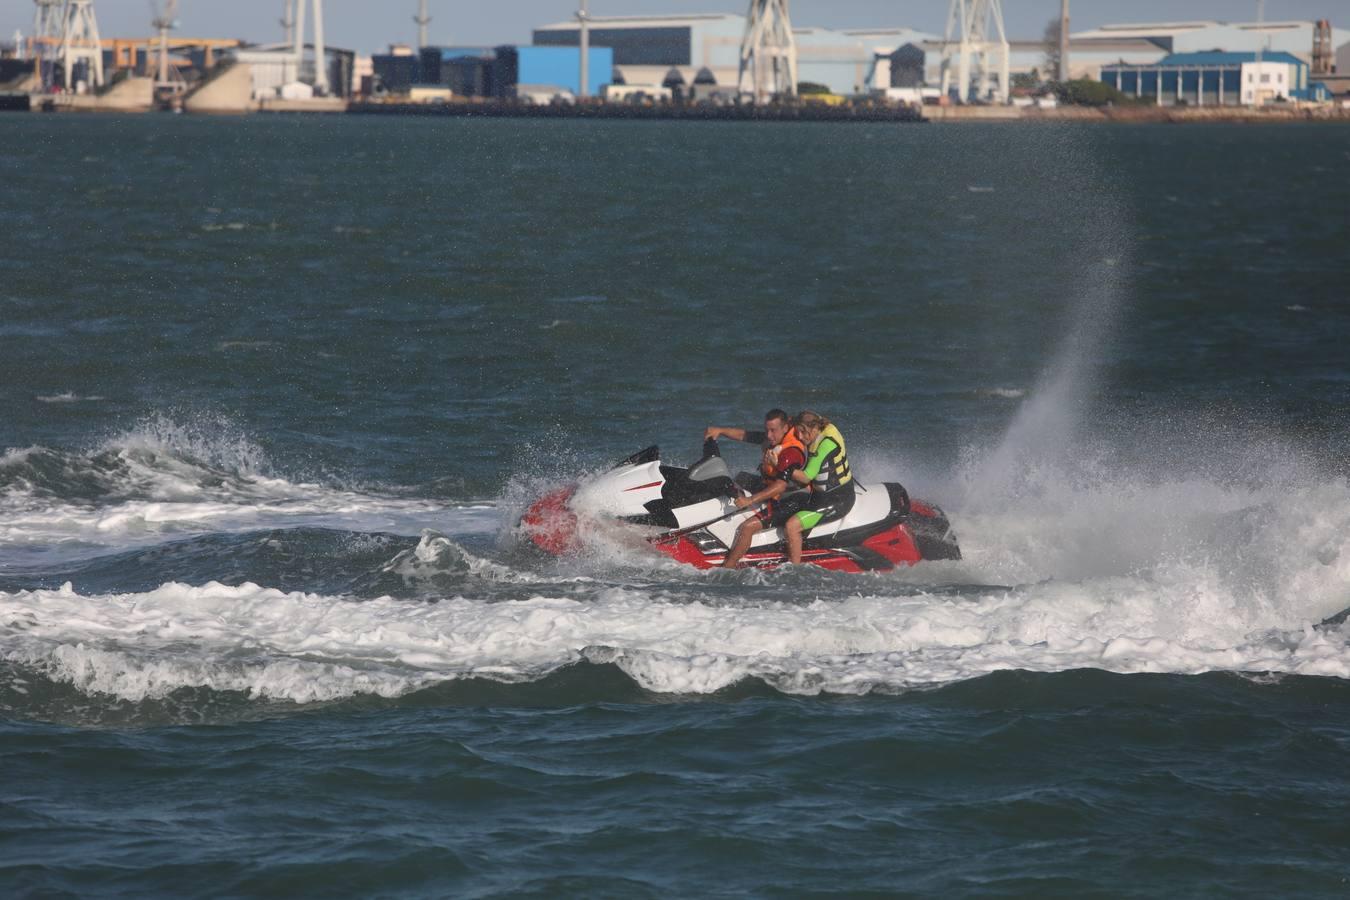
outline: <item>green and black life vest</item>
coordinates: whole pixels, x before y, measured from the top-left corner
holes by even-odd
[[[823,428],[812,445],[811,450],[813,455],[827,438],[833,441],[837,449],[822,460],[820,468],[811,485],[812,491],[817,493],[831,491],[853,482],[843,437],[834,425],[830,424]]]

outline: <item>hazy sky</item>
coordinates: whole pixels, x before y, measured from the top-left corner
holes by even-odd
[[[430,0],[430,39],[437,44],[477,44],[528,43],[533,26],[564,20],[577,9],[577,0]],[[950,0],[790,0],[794,25],[836,27],[904,26],[942,33]],[[414,42],[417,29],[412,20],[418,0],[325,0],[325,39],[332,44],[366,53],[382,50],[389,42]],[[1129,4],[1104,0],[1077,0],[1071,4],[1073,31],[1106,23],[1215,19],[1223,21],[1253,21],[1257,17],[1255,0],[1133,0]],[[280,40],[282,0],[179,0],[180,34],[199,37],[236,37],[257,42]],[[592,15],[728,12],[745,13],[747,0],[589,0]],[[147,35],[151,16],[147,0],[94,0],[101,32],[104,37]],[[1004,0],[1005,23],[1011,38],[1039,38],[1047,21],[1058,15],[1058,0]],[[1272,0],[1266,3],[1266,20],[1333,18],[1333,26],[1350,27],[1345,0]],[[0,0],[0,40],[8,41],[17,27],[26,34],[32,29],[32,0]]]

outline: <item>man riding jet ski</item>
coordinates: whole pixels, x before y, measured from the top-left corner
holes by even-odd
[[[659,550],[677,560],[705,570],[725,562],[740,525],[755,514],[754,508],[739,508],[735,500],[748,497],[757,476],[743,472],[734,479],[713,438],[704,442],[704,457],[688,468],[663,465],[658,447],[652,445],[620,462],[611,470],[543,496],[528,508],[519,525],[532,544],[555,556],[577,549],[579,519],[611,518],[631,525]],[[960,549],[945,515],[937,506],[910,499],[903,486],[893,482],[864,487],[855,481],[854,505],[842,517],[803,526],[800,561],[833,570],[852,572],[889,569],[926,560],[960,559]],[[788,547],[782,527],[757,531],[741,563],[767,569],[788,562]]]
[[[756,534],[765,528],[783,528],[804,507],[810,492],[798,489],[789,480],[792,472],[803,469],[808,462],[806,445],[797,434],[793,421],[784,410],[774,408],[765,414],[764,432],[755,432],[737,428],[709,427],[705,432],[705,440],[722,437],[762,445],[762,460],[757,478],[744,473],[738,483],[751,494],[732,499],[737,508],[754,508],[756,514],[743,520],[737,528],[731,550],[719,565],[734,569],[752,545]]]

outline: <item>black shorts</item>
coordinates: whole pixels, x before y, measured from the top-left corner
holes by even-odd
[[[756,511],[756,515],[765,527],[776,528],[782,528],[790,518],[798,512],[806,508],[809,501],[810,496],[805,490],[786,494],[773,501],[768,502]]]
[[[809,530],[820,525],[839,520],[846,516],[851,510],[857,497],[853,485],[850,483],[826,493],[812,493],[809,502],[800,510],[798,515],[804,530]]]

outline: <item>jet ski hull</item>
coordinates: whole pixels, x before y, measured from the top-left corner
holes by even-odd
[[[583,518],[609,518],[631,525],[650,540],[654,548],[676,560],[703,569],[715,567],[725,561],[739,524],[754,513],[736,509],[731,499],[745,494],[736,484],[749,476],[742,474],[735,482],[711,442],[703,459],[687,469],[662,464],[655,446],[639,452],[600,476],[550,492],[531,505],[520,520],[521,531],[534,546],[555,557],[579,549],[578,525]],[[853,509],[842,520],[817,526],[804,536],[802,561],[829,570],[852,572],[885,570],[929,560],[961,558],[959,545],[941,508],[911,498],[899,483],[886,483],[859,488]],[[767,569],[787,562],[786,549],[781,529],[761,530],[741,564]]]

